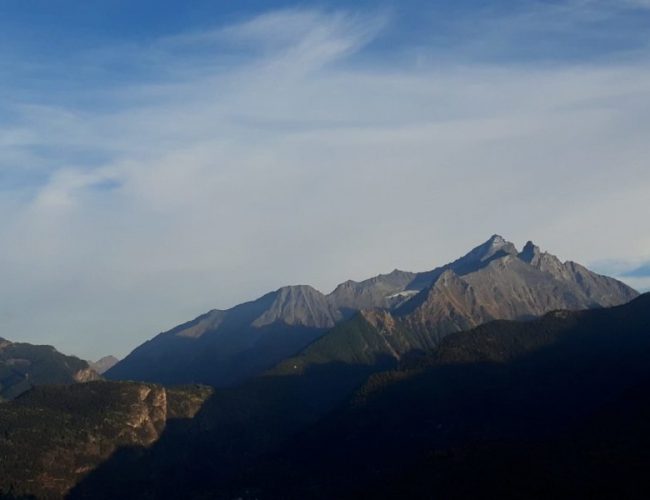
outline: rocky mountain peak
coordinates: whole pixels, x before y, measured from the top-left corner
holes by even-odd
[[[525,245],[523,249],[519,254],[519,258],[527,263],[531,263],[540,257],[541,251],[539,247],[535,245],[532,241],[528,241]]]
[[[315,327],[331,327],[340,319],[329,303],[326,296],[314,288],[308,285],[295,285],[281,288],[274,293],[273,301],[268,309],[251,324],[256,327],[268,325],[278,321],[291,325],[297,325]]]
[[[500,245],[507,244],[508,242],[505,238],[498,234],[493,234],[488,241],[490,244],[495,245]]]
[[[476,247],[463,257],[453,263],[449,266],[461,274],[471,270],[475,270],[476,266],[486,263],[493,259],[508,255],[518,255],[518,251],[514,244],[508,241],[500,235],[495,234],[484,243]]]
[[[100,375],[104,373],[120,361],[114,356],[110,355],[101,358],[97,361],[93,362],[89,362],[90,367],[97,373]]]
[[[431,348],[446,334],[471,327],[492,319],[514,319],[535,317],[554,309],[576,309],[620,304],[636,296],[636,292],[615,280],[598,276],[577,265],[566,265],[552,255],[542,251],[530,241],[521,252],[500,234],[494,234],[486,241],[455,261],[425,272],[414,273],[397,270],[361,281],[345,281],[326,296],[307,284],[284,287],[226,311],[210,313],[161,335],[155,341],[144,344],[106,374],[109,378],[145,380],[166,383],[197,381],[219,385],[232,384],[281,362],[284,357],[300,351],[318,339],[328,330],[344,321],[370,317],[356,314],[361,309],[389,311],[402,321],[405,329],[417,333],[418,338],[411,338],[397,351],[404,352],[410,348]],[[380,331],[393,331],[388,321],[371,315],[374,319],[355,326],[364,329],[363,324],[382,325]],[[336,330],[336,346],[349,345],[348,341],[339,337],[349,330],[349,325]],[[375,347],[381,350],[385,342],[381,338]],[[199,340],[193,345],[186,341],[190,337]],[[197,369],[197,359],[204,360]],[[391,350],[396,348],[392,339]]]
[[[291,294],[309,294],[307,295],[316,294],[321,295],[321,292],[309,285],[291,285],[285,286],[277,290],[278,294],[283,296]]]
[[[499,250],[503,250],[507,253],[512,253],[512,251],[515,247],[513,243],[507,240],[503,237],[495,233],[483,246],[486,250],[494,252],[498,252]]]

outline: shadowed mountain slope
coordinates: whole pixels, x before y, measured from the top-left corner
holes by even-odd
[[[67,356],[58,352],[51,346],[35,345],[24,343],[16,343],[0,338],[0,401],[14,398],[38,385],[49,384],[60,384],[96,380],[100,378],[87,362],[73,356]]]
[[[319,336],[342,318],[338,312],[327,304],[322,294],[311,287],[300,286],[284,288],[264,296],[256,301],[243,304],[226,311],[212,311],[192,321],[161,334],[137,348],[122,361],[106,372],[106,378],[141,380],[172,384],[199,381],[217,386],[227,386],[267,369],[278,360],[290,355]]]
[[[161,498],[180,493],[193,498],[253,498],[266,499],[319,498],[538,498],[569,496],[573,498],[613,498],[617,492],[628,498],[643,498],[645,479],[650,468],[646,450],[650,435],[644,416],[650,415],[650,364],[650,294],[615,308],[576,312],[558,311],[528,322],[494,321],[469,331],[449,334],[436,348],[416,358],[402,360],[399,369],[370,375],[360,364],[311,365],[298,375],[265,375],[234,389],[217,392],[192,422],[192,431],[180,438],[170,433],[143,455],[115,458],[95,471],[73,491],[72,498],[110,498],[118,493],[125,498]],[[350,384],[344,397],[318,406],[332,386],[341,395],[342,379]],[[336,327],[352,329],[350,321]],[[354,328],[366,328],[361,321]]]
[[[554,312],[532,322],[495,321],[445,338],[435,350],[395,371],[374,375],[344,408],[301,433],[241,473],[240,478],[217,488],[243,498],[570,498],[647,498],[650,463],[647,453],[650,435],[647,419],[650,413],[650,295],[645,295],[628,304],[610,309],[575,312]]]
[[[529,241],[522,252],[499,235],[494,236],[454,262],[425,273],[410,273],[397,270],[362,282],[345,281],[327,296],[308,286],[286,287],[226,311],[215,310],[160,335],[142,345],[106,373],[107,378],[142,380],[171,384],[197,382],[227,387],[261,373],[305,348],[311,352],[324,345],[317,340],[336,325],[347,320],[362,310],[374,311],[363,313],[366,320],[385,334],[372,343],[383,346],[376,352],[372,348],[362,356],[398,358],[409,351],[433,347],[446,334],[475,326],[489,320],[533,318],[556,308],[579,309],[616,305],[629,301],[637,295],[635,291],[613,279],[597,275],[572,262],[563,263],[553,256],[542,252]],[[401,338],[394,325],[402,325],[410,331],[410,338]],[[364,341],[354,341],[366,350]],[[341,335],[341,330],[333,330],[330,334]],[[328,339],[324,344],[331,345],[336,343]]]

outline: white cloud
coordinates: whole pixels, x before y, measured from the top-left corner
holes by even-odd
[[[436,68],[351,63],[386,21],[386,16],[365,17],[309,11],[281,11],[229,28],[163,40],[155,46],[127,49],[124,58],[154,59],[168,70],[146,84],[97,88],[106,105],[93,109],[57,103],[23,103],[15,108],[21,119],[0,126],[0,144],[6,154],[0,168],[15,171],[23,162],[49,172],[45,181],[0,195],[0,207],[7,216],[0,223],[0,266],[6,274],[0,285],[0,336],[52,343],[64,350],[93,357],[110,352],[122,355],[155,333],[213,307],[227,307],[288,283],[311,283],[326,291],[347,277],[359,279],[398,267],[422,271],[448,260],[497,231],[521,244],[530,237],[562,257],[586,262],[611,257],[635,259],[647,256],[649,225],[645,214],[650,186],[648,135],[650,131],[650,68],[646,64],[542,67],[451,65]],[[181,52],[197,45],[206,49],[188,61]],[[231,57],[233,49],[244,44],[244,55]],[[103,160],[83,161],[92,152]]]

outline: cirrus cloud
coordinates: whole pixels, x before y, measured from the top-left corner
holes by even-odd
[[[0,328],[8,338],[53,343],[65,351],[92,357],[111,352],[121,355],[155,333],[213,307],[227,307],[288,283],[311,283],[325,291],[347,278],[359,279],[396,267],[423,271],[448,260],[496,231],[520,243],[531,237],[562,257],[589,262],[605,258],[638,259],[650,248],[650,228],[643,215],[650,189],[647,136],[650,131],[650,65],[643,62],[523,65],[516,61],[496,64],[463,59],[467,47],[457,48],[458,61],[428,65],[421,46],[405,53],[398,66],[368,53],[390,24],[391,16],[283,9],[235,25],[168,37],[144,46],[123,46],[117,55],[95,50],[77,56],[99,68],[120,57],[131,67],[146,62],[150,70],[140,81],[95,82],[80,102],[64,85],[48,99],[45,93],[2,104],[10,111],[0,123],[0,169],[3,173],[1,239]]]

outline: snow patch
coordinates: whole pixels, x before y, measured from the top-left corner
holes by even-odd
[[[386,299],[402,298],[406,297],[410,297],[415,295],[420,292],[417,290],[407,290],[400,292],[387,296]]]

